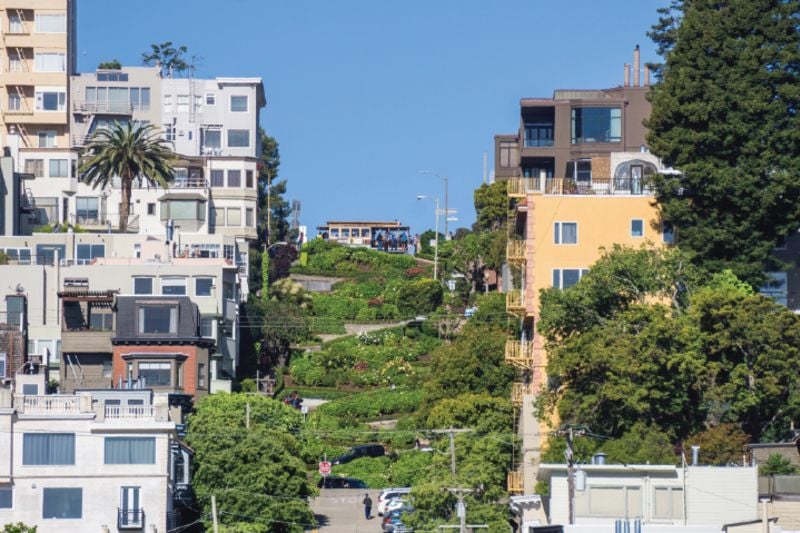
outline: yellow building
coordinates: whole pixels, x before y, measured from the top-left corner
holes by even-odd
[[[0,76],[0,145],[10,147],[15,160],[19,161],[22,172],[39,176],[68,174],[74,158],[70,153],[69,122],[69,74],[75,70],[75,0],[0,0],[0,31],[2,38],[0,45],[2,72]]]

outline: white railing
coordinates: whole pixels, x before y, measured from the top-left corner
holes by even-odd
[[[154,405],[129,406],[107,405],[105,407],[105,418],[108,419],[131,420],[154,420],[155,416]]]
[[[75,396],[43,395],[40,396],[26,395],[23,400],[23,410],[24,414],[67,414],[80,413],[79,397]]]

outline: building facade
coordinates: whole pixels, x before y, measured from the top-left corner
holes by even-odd
[[[81,392],[74,395],[14,394],[8,389],[0,389],[0,508],[0,523],[22,522],[37,527],[41,533],[72,531],[132,531],[165,532],[181,523],[182,496],[189,486],[189,455],[177,440],[176,424],[181,422],[175,409],[170,409],[166,395],[155,395],[150,391],[113,391]],[[40,392],[45,384],[43,374],[21,376],[18,390],[34,385]]]

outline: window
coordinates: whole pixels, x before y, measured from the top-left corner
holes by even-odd
[[[234,246],[232,245],[223,245],[223,249],[224,259],[232,263],[234,259]]]
[[[571,122],[572,144],[589,143],[608,143],[621,141],[621,108],[573,108]]]
[[[245,212],[246,217],[245,218],[245,226],[248,227],[253,227],[255,226],[254,219],[254,209],[252,208],[247,208]]]
[[[246,181],[246,187],[249,188],[253,188],[254,184],[254,174],[252,170],[247,170],[245,171]]]
[[[129,81],[129,77],[128,74],[117,70],[110,70],[106,71],[99,71],[97,74],[97,80],[100,81],[123,82]]]
[[[195,278],[195,296],[212,296],[213,278]]]
[[[94,331],[113,331],[113,315],[109,308],[103,312],[99,310],[94,310],[90,313],[89,330]]]
[[[224,170],[218,169],[212,169],[210,173],[211,181],[211,187],[224,187]]]
[[[189,110],[189,95],[177,95],[176,99],[177,109],[177,113],[187,113]]]
[[[588,269],[553,269],[553,288],[565,289],[577,284],[582,277],[588,273]]]
[[[20,111],[22,107],[22,99],[20,95],[12,93],[8,95],[8,105],[9,111]]]
[[[186,295],[186,277],[163,277],[161,280],[161,295]]]
[[[31,252],[30,248],[20,248],[0,247],[0,252],[3,252],[7,257],[11,261],[17,264],[31,264]]]
[[[37,135],[39,148],[52,148],[56,147],[56,131],[40,131]]]
[[[553,122],[543,122],[539,123],[526,123],[524,127],[525,129],[525,134],[524,147],[546,147],[553,146],[554,139],[553,126]]]
[[[132,110],[141,110],[146,111],[150,109],[150,88],[144,87],[132,87],[130,90],[129,98]]]
[[[202,131],[203,137],[202,144],[204,148],[209,149],[220,149],[222,145],[221,134],[221,130],[215,129],[207,129]]]
[[[205,98],[205,104],[208,106],[215,106],[216,104],[216,97],[214,93],[206,93]]]
[[[29,159],[25,161],[25,173],[32,174],[36,177],[44,177],[44,160],[40,159]]]
[[[141,507],[140,492],[140,487],[121,487],[120,505],[119,528],[141,529],[144,525],[143,521],[144,519],[143,511]]]
[[[113,363],[110,361],[103,361],[102,366],[102,377],[109,379],[113,377]],[[108,405],[108,401],[106,401],[106,405]]]
[[[683,518],[683,489],[679,487],[655,487],[653,501],[653,517],[664,519],[679,519]]]
[[[201,337],[214,338],[214,318],[207,318],[203,317],[205,318],[201,318],[200,329],[200,333]]]
[[[82,519],[82,488],[43,488],[43,519]]]
[[[177,307],[151,305],[153,306],[140,306],[138,310],[139,327],[137,331],[141,334],[177,334],[177,329],[178,311]]]
[[[499,142],[499,150],[500,168],[509,168],[517,166],[518,156],[518,148],[516,142],[506,141]]]
[[[233,321],[225,318],[224,323],[224,333],[226,338],[233,338],[234,336]]]
[[[248,108],[248,96],[240,96],[232,95],[231,98],[231,112],[247,112]]]
[[[212,208],[211,218],[214,226],[220,227],[225,225],[225,212],[224,208]]]
[[[66,53],[47,53],[37,52],[35,55],[35,72],[66,72]]]
[[[668,221],[662,221],[662,239],[663,243],[670,245],[675,244],[675,229],[673,223]]]
[[[786,306],[787,304],[787,272],[769,272],[767,275],[767,280],[759,290],[759,293],[769,298],[771,298],[778,304]]]
[[[28,395],[35,396],[39,394],[38,385],[36,384],[23,384],[22,389],[22,391],[23,395],[28,396]]]
[[[205,220],[205,202],[196,200],[169,200],[161,203],[161,219],[164,220],[172,219],[177,220]]]
[[[169,113],[173,112],[172,111],[172,95],[168,94],[164,94],[166,95],[163,95],[163,108],[164,112]]]
[[[35,33],[66,33],[67,30],[66,25],[66,14],[35,14]]]
[[[6,369],[7,365],[7,354],[4,352],[0,352],[0,377],[7,377],[7,373]]]
[[[105,244],[78,244],[76,247],[76,264],[90,264],[93,259],[105,257]]]
[[[201,243],[199,244],[191,244],[190,249],[192,257],[211,258],[220,258],[220,244],[213,244]]]
[[[205,364],[201,363],[198,366],[198,382],[197,384],[198,388],[206,388],[206,375]]]
[[[575,180],[578,182],[588,183],[591,182],[592,176],[592,169],[591,160],[577,160],[575,167]]]
[[[241,170],[228,170],[227,175],[228,173],[228,187],[241,187]]]
[[[69,177],[69,160],[65,159],[51,159],[49,162],[49,173],[50,177]]]
[[[99,199],[96,197],[78,197],[76,200],[76,215],[78,224],[85,224],[87,223],[94,224],[98,223],[99,217]]]
[[[571,222],[554,222],[554,244],[577,244],[577,223]]]
[[[139,295],[149,295],[153,294],[153,277],[134,277],[134,294]]]
[[[623,487],[593,486],[588,488],[575,500],[575,511],[577,516],[592,517],[618,517],[639,518],[643,517],[642,491],[640,487]]]
[[[75,465],[75,435],[71,433],[25,433],[23,436],[23,465]]]
[[[250,146],[250,130],[243,130],[233,129],[228,131],[227,141],[228,147],[245,148]]]
[[[631,237],[644,237],[644,227],[643,220],[639,219],[631,219]]]
[[[241,226],[241,208],[227,208],[227,226],[235,226],[233,227]]]
[[[41,111],[64,111],[66,106],[66,93],[63,91],[38,91],[35,93],[36,105],[36,110]]]
[[[104,441],[104,450],[105,464],[155,464],[155,437],[105,437]],[[140,371],[139,376],[142,377],[141,367],[147,363],[140,363]],[[150,364],[166,364],[169,368],[169,363],[149,363]],[[152,383],[148,379],[147,383]]]
[[[21,17],[19,13],[9,14],[9,33],[13,34],[24,33],[25,31],[24,25]]]
[[[163,131],[164,129],[164,139],[168,142],[174,142],[176,137],[176,129],[174,125],[170,124],[164,124]]]
[[[156,213],[156,204],[154,203],[147,203],[147,215],[155,215]]]
[[[13,500],[12,495],[12,487],[0,487],[0,509],[11,509]]]
[[[140,362],[138,365],[138,373],[139,379],[144,381],[144,386],[170,386],[172,383],[172,367],[170,362]]]

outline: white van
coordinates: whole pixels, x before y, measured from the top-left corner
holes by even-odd
[[[405,488],[388,488],[383,490],[380,494],[378,498],[377,510],[378,516],[383,516],[386,510],[386,506],[388,502],[394,499],[408,495],[411,491],[410,486]]]

